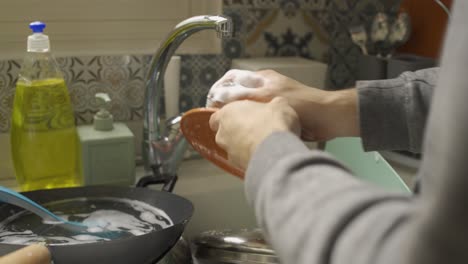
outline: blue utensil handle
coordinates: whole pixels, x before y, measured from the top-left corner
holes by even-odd
[[[88,230],[89,226],[78,222],[68,221],[54,214],[45,208],[23,195],[19,193],[5,187],[0,186],[0,202],[4,202],[6,203],[15,205],[33,213],[39,216],[50,224],[60,224],[65,228],[72,230],[79,233],[89,233]],[[109,239],[117,238],[120,236],[120,232],[112,232],[104,230],[105,231],[92,232],[93,235],[100,236],[104,238]]]
[[[56,222],[65,222],[67,221],[53,214],[48,210],[25,196],[6,187],[0,186],[0,201],[18,206],[34,213],[38,215],[42,218],[47,221]]]

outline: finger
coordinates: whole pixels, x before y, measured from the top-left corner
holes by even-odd
[[[216,132],[217,130],[218,132],[219,124],[220,120],[221,110],[219,110],[215,112],[210,116],[209,123],[209,125],[211,130]]]
[[[212,111],[213,113],[217,112],[220,108],[214,107],[206,107],[206,110]]]
[[[226,75],[230,72],[227,73],[213,84],[210,89],[208,94],[210,94],[214,91],[219,89],[223,87],[229,86],[229,84],[234,83],[233,81],[233,77],[230,77]]]
[[[261,76],[267,76],[276,75],[274,74],[278,75],[279,73],[274,70],[270,69],[262,69],[264,70],[260,70],[256,71],[257,74]]]
[[[239,83],[237,76],[240,75],[242,76],[244,74],[240,74],[246,70],[242,70],[232,69],[228,71],[219,79],[219,80],[214,83],[210,89],[210,92],[215,89],[219,89],[217,88],[222,87],[230,86],[232,86],[228,84],[235,83]]]
[[[206,107],[209,108],[222,108],[224,105],[224,103],[216,101],[213,100],[210,96],[209,94],[206,101]]]
[[[263,85],[264,79],[262,75],[257,73],[257,72],[247,70],[231,69],[222,76],[212,87],[216,87],[223,86],[222,84],[225,83],[233,82],[249,88],[257,88]]]
[[[264,85],[264,78],[255,72],[243,70],[230,70],[213,85],[208,93],[206,107],[220,107],[233,101],[247,99],[253,99],[260,96],[256,89]]]
[[[248,88],[236,83],[233,83],[228,86],[219,86],[215,88],[210,90],[207,97],[207,106],[210,107],[227,104],[228,103],[236,100],[240,100],[248,96],[256,90],[252,88]]]
[[[0,264],[15,264],[19,263],[24,264],[50,264],[51,260],[50,252],[49,252],[48,248],[42,245],[34,244],[36,245],[31,245],[11,253],[0,258]]]
[[[228,153],[228,161],[232,163],[235,167],[242,168],[243,170],[242,162],[238,159],[240,158],[238,158],[233,155],[229,155]]]
[[[252,88],[258,88],[262,86],[264,82],[264,78],[259,74],[255,72],[251,71],[243,70],[238,70],[235,73],[233,81],[245,87]]]
[[[262,89],[249,88],[239,85],[235,85],[231,87],[227,87],[211,92],[208,96],[207,107],[221,107],[227,104],[235,101],[246,100],[250,100],[262,102],[267,102],[271,99],[266,92]]]
[[[270,104],[283,105],[288,105],[288,103],[287,99],[283,97],[277,96],[278,97],[274,97],[270,102]]]
[[[218,146],[227,152],[227,145],[224,136],[224,131],[220,130],[218,130],[215,137],[215,141]]]

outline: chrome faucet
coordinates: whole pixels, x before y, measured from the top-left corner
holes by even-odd
[[[178,166],[183,158],[187,145],[185,140],[179,129],[174,129],[173,125],[177,124],[181,116],[169,119],[165,123],[161,121],[160,112],[160,104],[161,94],[163,90],[163,80],[166,69],[171,57],[182,42],[192,34],[205,29],[214,29],[217,33],[218,37],[222,38],[231,36],[232,32],[232,22],[228,17],[218,16],[203,15],[189,18],[177,24],[162,43],[152,59],[151,65],[146,79],[144,121],[144,129],[143,156],[146,170],[151,169],[155,177],[170,177],[175,176]]]

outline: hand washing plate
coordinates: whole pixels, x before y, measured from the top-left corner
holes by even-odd
[[[196,108],[187,112],[182,116],[181,125],[181,130],[187,140],[195,150],[201,154],[205,158],[224,170],[243,179],[244,177],[244,171],[230,162],[226,152],[216,144],[215,140],[216,132],[212,131],[209,125],[210,116],[217,110],[213,108]]]

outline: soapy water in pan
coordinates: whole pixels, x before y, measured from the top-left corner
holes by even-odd
[[[140,201],[127,199],[113,198],[76,198],[49,203],[43,205],[49,210],[69,221],[81,222],[89,226],[88,232],[79,232],[70,230],[59,225],[48,224],[44,224],[41,218],[27,211],[21,211],[9,217],[0,223],[0,243],[16,244],[25,245],[36,243],[45,243],[49,245],[66,244],[78,244],[112,240],[107,236],[103,235],[98,231],[103,231],[118,234],[115,239],[141,235],[167,228],[173,225],[172,221],[166,213],[162,210]]]

